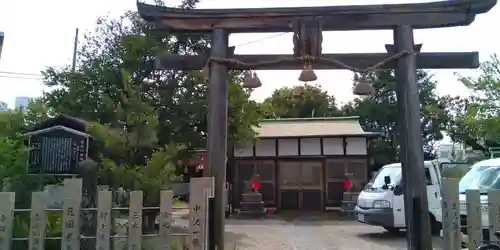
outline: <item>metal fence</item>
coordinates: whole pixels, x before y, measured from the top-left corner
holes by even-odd
[[[491,241],[499,241],[493,232],[500,231],[500,190],[489,190],[487,194],[483,194],[478,190],[466,190],[465,194],[459,194],[459,183],[460,179],[454,178],[443,178],[441,190],[442,201],[443,225],[443,231],[444,249],[449,250],[462,249],[462,242],[467,242],[468,246],[467,249],[474,250],[478,248],[486,238]]]
[[[113,249],[113,241],[117,239],[124,241],[124,248],[131,250],[143,250],[143,239],[156,238],[155,245],[150,249],[163,249],[168,250],[172,249],[174,235],[186,238],[181,249],[188,248],[192,250],[199,249],[203,250],[207,248],[208,228],[208,200],[213,197],[213,178],[209,177],[193,178],[190,184],[191,199],[189,205],[187,233],[173,233],[173,213],[176,208],[173,207],[173,191],[169,190],[160,191],[160,207],[143,207],[143,191],[131,191],[129,207],[112,208],[112,192],[107,190],[99,190],[97,208],[81,209],[82,197],[82,179],[68,179],[64,180],[63,205],[62,209],[48,209],[48,192],[32,192],[31,209],[14,209],[15,193],[11,192],[0,192],[0,250],[7,250],[16,248],[13,243],[23,241],[28,243],[29,248],[22,248],[32,250],[44,250],[48,241],[56,241],[60,243],[60,250],[80,250],[82,240],[91,240],[95,242],[95,250],[106,250]],[[154,234],[142,234],[143,214],[144,210],[159,210],[159,223],[158,232]],[[29,237],[14,237],[13,233],[16,215],[23,212],[29,212]],[[96,212],[96,232],[93,236],[81,235],[81,227],[85,212]],[[123,219],[127,229],[124,235],[112,234],[115,222],[112,211],[128,211],[128,218]],[[61,219],[59,236],[55,237],[46,235],[48,223],[48,215],[52,212],[58,212]]]

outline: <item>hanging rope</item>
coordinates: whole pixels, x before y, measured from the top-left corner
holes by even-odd
[[[224,58],[212,57],[208,58],[206,66],[211,62],[222,64],[239,66],[239,67],[251,69],[261,67],[273,65],[284,62],[296,62],[296,61],[308,63],[314,62],[323,63],[327,64],[334,65],[342,69],[346,69],[358,73],[364,73],[373,71],[388,63],[392,61],[400,58],[404,56],[410,55],[413,53],[410,51],[404,51],[399,53],[392,55],[381,61],[373,65],[363,69],[354,67],[332,58],[317,58],[310,56],[306,56],[295,58],[280,58],[275,60],[269,61],[254,62],[252,63],[243,62],[233,58]]]

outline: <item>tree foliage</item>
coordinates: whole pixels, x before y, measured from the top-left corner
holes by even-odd
[[[43,100],[56,112],[85,120],[89,123],[88,130],[99,143],[103,156],[97,160],[101,163],[100,183],[116,187],[122,187],[129,190],[136,189],[144,190],[146,203],[151,206],[158,205],[159,190],[169,186],[176,180],[173,163],[180,154],[185,155],[188,150],[205,147],[207,130],[206,113],[207,86],[201,71],[165,70],[155,70],[154,61],[158,55],[183,55],[202,54],[209,50],[210,39],[202,34],[173,35],[165,32],[158,32],[154,24],[147,23],[135,12],[129,11],[117,19],[99,18],[95,30],[87,34],[79,49],[76,69],[74,73],[69,66],[60,68],[49,67],[43,72],[45,85],[52,89],[44,94]],[[228,110],[218,110],[214,112],[228,112],[229,116],[228,131],[229,139],[236,143],[242,141],[253,139],[255,135],[253,127],[258,125],[261,115],[259,104],[249,99],[251,92],[243,89],[241,72],[231,72],[229,79],[229,97]],[[194,8],[197,1],[186,0],[181,4],[180,8]]]
[[[334,116],[338,115],[338,110],[336,106],[334,96],[330,95],[319,86],[316,85],[305,84],[293,87],[285,87],[275,90],[271,96],[264,101],[263,106],[263,111],[268,118],[294,118],[321,117]]]
[[[381,71],[357,77],[366,77],[371,80],[376,91],[372,96],[357,98],[353,101],[345,105],[341,108],[342,114],[348,116],[359,116],[362,127],[367,131],[382,132],[383,137],[377,138],[372,141],[370,149],[370,153],[376,166],[380,166],[387,163],[394,162],[399,160],[399,139],[400,133],[398,117],[398,110],[396,92],[396,83],[393,71]],[[444,128],[444,124],[448,119],[445,110],[440,106],[439,97],[435,94],[436,83],[426,71],[417,71],[417,83],[419,91],[419,97],[421,105],[421,121],[422,137],[424,148],[424,153],[426,158],[433,158],[435,149],[433,144],[444,137],[441,132]]]
[[[31,191],[43,190],[44,184],[53,183],[55,180],[51,178],[33,175],[28,175],[27,171],[28,153],[28,149],[26,145],[26,138],[22,135],[30,125],[44,120],[48,115],[48,108],[39,100],[33,100],[26,109],[18,109],[5,112],[0,112],[0,140],[0,186],[5,190],[16,192],[16,207],[21,208],[28,208],[31,200]]]
[[[204,148],[206,137],[206,108],[207,86],[200,71],[154,70],[154,58],[159,55],[176,54],[199,54],[208,50],[209,39],[201,35],[180,35],[174,36],[164,32],[156,32],[154,25],[146,23],[134,12],[128,12],[117,20],[100,18],[93,33],[87,34],[79,52],[77,71],[73,74],[69,67],[57,69],[49,68],[44,72],[45,84],[57,89],[45,94],[45,101],[59,112],[90,121],[105,123],[114,122],[113,109],[109,107],[104,100],[117,103],[123,91],[123,71],[128,72],[131,77],[130,82],[141,95],[141,100],[156,110],[158,123],[157,132],[160,145],[165,145],[172,141],[183,142],[190,148]],[[240,84],[242,79],[240,74],[233,73],[229,79],[229,137],[235,141],[246,140],[254,137],[252,126],[257,125],[259,117],[258,106],[254,101],[249,100],[250,92],[243,90]],[[192,8],[195,1],[187,1],[182,5],[187,8]]]
[[[458,113],[461,118],[453,128],[461,132],[470,145],[474,145],[474,141],[483,141],[484,146],[500,146],[500,65],[500,59],[494,53],[488,61],[483,62],[480,66],[478,77],[467,77],[459,76],[459,81],[467,87],[473,93],[470,97],[461,99],[457,98],[462,104],[462,113]],[[465,138],[456,138],[463,140]],[[470,138],[474,138],[472,141]]]

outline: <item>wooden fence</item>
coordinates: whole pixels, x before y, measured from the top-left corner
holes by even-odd
[[[466,203],[460,202],[459,186],[458,186],[460,179],[443,178],[441,190],[443,221],[443,231],[444,249],[449,250],[462,249],[462,242],[465,241],[468,245],[467,249],[471,250],[475,250],[481,245],[485,235],[482,234],[487,232],[491,241],[500,241],[493,233],[500,230],[500,190],[490,190],[486,196],[481,194],[479,190],[466,190]],[[462,236],[462,229],[466,228],[467,232],[466,239]],[[488,221],[487,225],[483,226],[483,221]],[[467,213],[461,215],[460,210]]]
[[[82,179],[65,179],[64,184],[63,209],[47,209],[48,192],[33,192],[31,209],[14,209],[15,193],[11,192],[0,192],[0,250],[6,250],[13,249],[13,241],[29,241],[29,250],[44,250],[48,241],[53,240],[60,241],[60,250],[79,250],[81,240],[95,240],[96,250],[108,250],[113,248],[112,244],[115,239],[122,239],[127,250],[143,250],[143,238],[157,238],[156,244],[152,247],[150,246],[146,249],[155,249],[172,250],[173,236],[187,237],[187,243],[189,250],[205,250],[207,246],[208,228],[208,199],[213,197],[213,177],[193,178],[190,184],[190,195],[188,229],[185,233],[178,234],[172,233],[173,215],[173,192],[169,190],[160,191],[160,207],[143,207],[143,191],[131,191],[129,208],[112,208],[112,191],[99,191],[97,208],[81,209],[82,193]],[[159,226],[158,233],[146,235],[142,234],[142,211],[147,210],[155,210],[159,210]],[[15,212],[30,212],[29,237],[13,238]],[[80,232],[81,214],[85,211],[97,211],[97,232],[92,236],[83,236]],[[59,237],[46,237],[47,212],[62,212],[61,233]],[[113,210],[128,210],[128,219],[125,219],[128,231],[123,235],[113,235],[112,230],[115,220],[112,215]]]

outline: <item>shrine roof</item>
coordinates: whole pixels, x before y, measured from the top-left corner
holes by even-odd
[[[359,117],[320,117],[318,118],[291,118],[271,119],[263,120],[255,130],[258,134],[258,138],[279,138],[308,137],[312,137],[351,136],[368,137],[377,136],[381,133],[371,132],[365,132],[359,123]]]
[[[324,31],[341,30],[366,30],[391,29],[397,25],[406,24],[418,28],[429,28],[462,26],[471,24],[477,14],[486,13],[496,5],[497,0],[448,0],[423,3],[364,5],[339,6],[303,7],[271,8],[210,9],[184,9],[150,5],[138,2],[137,6],[140,16],[147,21],[156,23],[159,29],[181,32],[186,31],[208,31],[218,28],[225,29],[232,33],[243,32],[286,32],[291,31],[291,24],[301,18],[313,18],[321,20]]]
[[[86,128],[87,122],[81,119],[61,114],[54,117],[46,120],[42,122],[35,124],[28,128],[26,132],[31,133],[37,131],[46,129],[58,126],[63,127],[81,132],[85,132]]]

